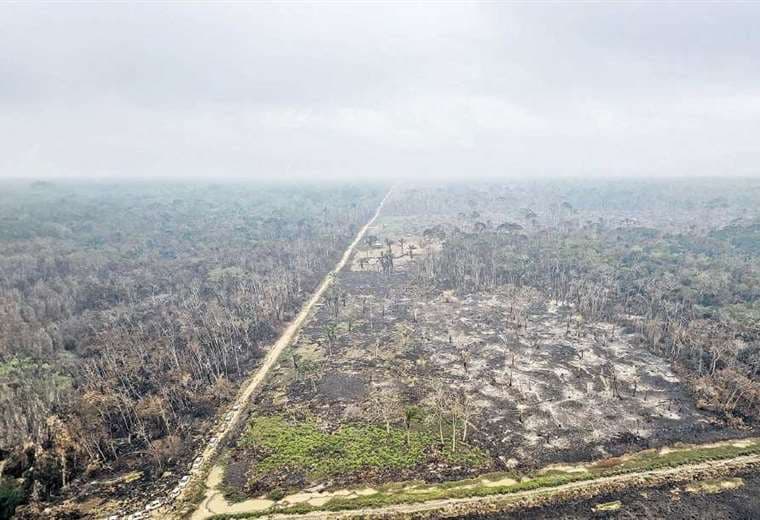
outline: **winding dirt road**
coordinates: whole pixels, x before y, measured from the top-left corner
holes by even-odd
[[[382,209],[392,192],[392,187],[381,201],[372,217],[359,231],[333,270],[327,274],[309,300],[305,303],[297,316],[292,320],[266,355],[262,364],[246,382],[233,402],[223,420],[212,432],[212,438],[195,461],[191,473],[183,479],[174,494],[174,498],[159,508],[155,509],[151,516],[155,518],[168,518],[174,516],[184,516],[183,505],[187,503],[197,486],[202,483],[214,463],[225,440],[245,416],[245,412],[253,394],[257,391],[265,380],[269,372],[279,359],[285,349],[290,345],[316,305],[329,287],[333,284],[336,274],[343,269],[348,262],[356,247],[381,213]]]

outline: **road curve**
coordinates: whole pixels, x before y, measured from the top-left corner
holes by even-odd
[[[226,438],[238,425],[244,416],[251,398],[265,380],[269,372],[276,364],[285,349],[290,345],[316,305],[327,289],[333,284],[336,274],[345,267],[356,247],[380,214],[393,189],[391,188],[382,199],[370,220],[361,228],[332,271],[327,274],[311,297],[303,306],[298,314],[288,325],[266,355],[262,364],[244,384],[234,401],[229,405],[229,409],[222,422],[212,433],[211,439],[196,460],[189,476],[180,487],[179,494],[160,508],[155,510],[151,516],[155,518],[167,518],[173,516],[183,516],[187,512],[180,511],[181,506],[187,502],[193,489],[204,480]]]

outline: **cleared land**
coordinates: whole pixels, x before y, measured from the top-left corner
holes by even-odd
[[[199,519],[215,512],[238,513],[344,509],[520,492],[537,485],[536,471],[544,467],[563,476],[548,487],[611,476],[606,473],[589,473],[572,465],[577,462],[620,456],[646,448],[662,448],[677,442],[706,442],[747,435],[698,405],[678,368],[645,344],[640,315],[618,316],[616,320],[590,318],[574,301],[554,298],[546,290],[523,283],[502,283],[467,291],[427,282],[433,260],[448,244],[435,230],[465,220],[460,214],[399,216],[392,211],[384,213],[323,297],[293,343],[270,373],[270,378],[255,398],[247,427],[226,455],[223,472],[214,471]],[[643,465],[633,473],[651,471]],[[632,476],[619,482],[636,482]],[[413,506],[423,512],[427,506]]]

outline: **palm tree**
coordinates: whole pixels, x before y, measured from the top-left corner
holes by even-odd
[[[337,339],[338,328],[336,323],[333,322],[328,324],[325,328],[325,337],[327,341],[328,349],[328,355],[332,356],[332,350],[335,343]]]

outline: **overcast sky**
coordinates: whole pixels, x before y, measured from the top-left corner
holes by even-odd
[[[429,177],[574,175],[760,175],[760,2],[740,4],[673,3],[559,4],[402,3],[167,4],[0,4],[0,177],[222,177],[245,178],[419,176]]]

